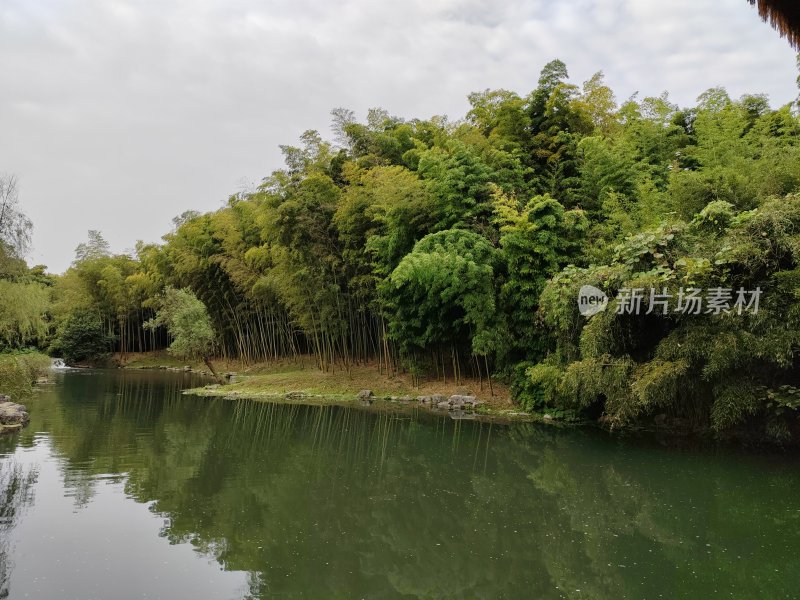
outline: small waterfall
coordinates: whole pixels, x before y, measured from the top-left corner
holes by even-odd
[[[51,358],[51,370],[66,370],[71,368],[65,364],[63,359],[59,358]]]

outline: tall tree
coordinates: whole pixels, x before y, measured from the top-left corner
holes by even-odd
[[[0,174],[0,242],[4,251],[17,258],[22,258],[28,251],[31,239],[32,224],[29,218],[21,211],[19,203],[19,184],[16,175]]]

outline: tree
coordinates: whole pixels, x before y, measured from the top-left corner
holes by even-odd
[[[591,132],[594,126],[588,113],[577,108],[574,101],[578,91],[577,87],[566,82],[568,75],[565,64],[559,60],[553,60],[543,67],[536,90],[530,94],[526,108],[529,120],[529,135],[526,141],[526,160],[530,168],[532,189],[537,193],[549,193],[565,205],[572,207],[575,203],[574,189],[579,184],[578,173],[577,144],[581,136]]]
[[[501,288],[501,297],[513,335],[511,346],[524,358],[532,358],[541,353],[544,340],[535,318],[540,296],[548,279],[579,254],[579,244],[588,226],[588,220],[582,210],[565,211],[562,205],[547,195],[533,197],[520,209],[514,200],[496,192],[495,197],[495,221],[500,228],[501,235],[500,240],[501,253],[507,273],[506,279]]]
[[[110,256],[110,250],[109,245],[100,232],[96,230],[88,230],[88,241],[78,245],[75,250],[75,259],[73,264],[79,263],[83,261]]]
[[[20,348],[31,342],[40,342],[45,340],[49,329],[47,314],[50,306],[48,289],[39,283],[25,283],[0,280],[0,339],[0,346],[15,348]]]
[[[439,350],[443,347],[451,349],[455,376],[459,379],[458,349],[466,346],[472,355],[485,357],[490,354],[501,354],[505,348],[504,321],[497,310],[495,278],[499,263],[496,249],[483,237],[471,231],[452,229],[428,235],[416,244],[413,251],[407,254],[381,287],[388,315],[390,336],[398,342],[408,355],[420,350]]]
[[[60,352],[67,364],[76,364],[86,362],[94,362],[108,355],[114,337],[107,335],[97,311],[85,310],[80,310],[71,314],[62,324],[50,351]]]
[[[492,170],[481,159],[475,149],[458,140],[452,139],[443,148],[436,147],[421,154],[418,169],[423,178],[428,181],[429,192],[434,200],[437,220],[436,229],[467,228],[479,231],[486,231],[491,213],[491,185],[493,178]]]
[[[183,359],[201,359],[211,372],[218,383],[224,383],[213,366],[210,359],[216,344],[216,335],[206,307],[189,289],[176,289],[171,287],[166,289],[156,316],[147,323],[146,327],[152,328],[164,325],[173,340],[168,349],[169,352]]]
[[[6,251],[15,257],[22,258],[28,251],[31,239],[32,223],[19,207],[19,196],[18,181],[15,175],[0,175],[0,242]]]

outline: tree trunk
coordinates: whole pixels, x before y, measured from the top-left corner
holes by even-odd
[[[218,384],[223,385],[224,383],[223,379],[222,379],[213,366],[211,362],[209,357],[205,356],[203,358],[204,363],[208,368],[211,372],[213,376]]]

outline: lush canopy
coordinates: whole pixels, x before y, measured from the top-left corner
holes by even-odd
[[[250,363],[312,353],[321,369],[348,368],[356,362],[372,362],[383,371],[411,370],[418,378],[506,377],[513,383],[517,401],[526,409],[560,415],[591,415],[621,425],[653,418],[727,431],[749,424],[781,440],[795,435],[796,354],[800,323],[794,309],[800,289],[797,229],[800,224],[800,121],[795,105],[772,108],[761,94],[731,99],[723,88],[711,88],[690,108],[677,107],[666,94],[618,102],[599,72],[580,87],[570,83],[565,63],[554,61],[545,66],[534,90],[524,96],[507,90],[486,90],[469,95],[471,109],[463,120],[398,118],[376,108],[362,124],[345,108],[332,111],[335,143],[309,130],[296,146],[282,146],[287,165],[266,177],[255,191],[233,195],[224,208],[210,213],[184,212],[158,245],[138,244],[135,256],[111,254],[99,231],[78,247],[72,268],[54,281],[11,260],[1,283],[30,300],[12,310],[0,311],[0,336],[5,345],[65,343],[77,316],[91,314],[97,330],[121,353],[170,348],[182,355],[209,357],[211,352]],[[738,290],[762,289],[760,312],[616,314],[626,292],[652,289],[675,300],[687,288]],[[582,285],[593,285],[611,298],[607,310],[588,318],[578,313],[577,292]],[[14,236],[3,247],[14,257]]]

